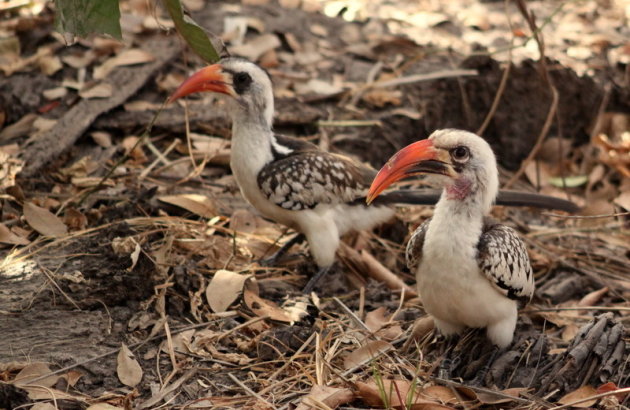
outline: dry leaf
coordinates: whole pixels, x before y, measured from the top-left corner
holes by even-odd
[[[238,298],[242,292],[246,280],[253,275],[244,275],[226,270],[218,270],[215,274],[211,281],[206,288],[206,298],[213,312],[217,313],[226,311]]]
[[[197,215],[207,218],[211,218],[217,215],[217,211],[214,202],[209,198],[205,196],[197,194],[181,194],[177,195],[158,197],[159,200],[185,209]]]
[[[66,209],[64,216],[64,222],[69,229],[74,231],[78,230],[82,230],[86,228],[88,222],[86,216],[75,208],[70,207]]]
[[[116,56],[111,58],[100,66],[95,68],[93,74],[93,78],[97,80],[105,78],[115,67],[147,63],[155,60],[154,56],[146,51],[139,49],[129,49],[123,51]]]
[[[454,403],[458,403],[459,399],[451,388],[444,386],[435,385],[433,386],[429,386],[423,389],[423,390],[420,394],[425,398],[440,402],[445,404]]]
[[[21,370],[16,376],[13,382],[14,385],[27,391],[29,397],[33,400],[65,400],[78,400],[82,401],[82,399],[62,391],[52,388],[61,376],[57,375],[52,375],[36,381],[30,381],[51,373],[50,369],[46,363],[37,362],[28,365]]]
[[[108,133],[103,131],[95,131],[90,134],[95,143],[104,148],[108,148],[112,146],[111,134]]]
[[[12,383],[19,387],[23,387],[29,385],[30,381],[51,373],[49,366],[45,363],[41,362],[35,362],[24,367],[15,377]],[[52,387],[61,376],[57,375],[52,375],[35,382],[37,385],[47,387]]]
[[[79,92],[79,96],[85,99],[104,98],[108,98],[112,96],[113,90],[112,85],[108,83],[100,82],[95,84],[85,87]]]
[[[29,410],[55,410],[58,408],[56,407],[50,403],[40,402],[39,402],[29,408],[31,409]]]
[[[585,385],[565,395],[558,400],[558,403],[563,405],[572,404],[572,407],[585,408],[593,406],[597,401],[597,399],[586,400],[579,403],[575,403],[575,402],[597,395],[597,392],[595,388],[589,385]]]
[[[124,410],[124,408],[111,405],[107,403],[98,403],[90,406],[85,410]]]
[[[256,61],[266,52],[281,46],[281,43],[277,36],[273,34],[264,34],[245,44],[231,48],[230,51],[232,54],[242,56],[252,61]]]
[[[365,364],[382,353],[393,349],[393,347],[389,342],[380,340],[373,340],[360,347],[346,356],[344,359],[344,369],[348,370],[357,366]]]
[[[272,320],[289,323],[299,321],[300,317],[296,318],[291,315],[273,302],[264,299],[259,296],[257,286],[253,280],[246,281],[243,296],[243,300],[248,307],[256,316],[263,317],[267,317]]]
[[[132,263],[130,267],[126,269],[129,272],[133,271],[133,270],[137,263],[141,252],[141,247],[139,243],[138,243],[132,238],[135,244],[134,250],[133,251],[130,255],[130,256]]]
[[[31,242],[26,238],[22,237],[14,233],[7,227],[3,224],[0,224],[0,243],[3,243],[15,245],[27,245]]]
[[[18,173],[22,170],[23,166],[23,160],[15,157],[8,153],[0,151],[0,189],[5,188],[5,189],[15,185],[15,178]]]
[[[132,353],[126,345],[123,342],[117,357],[117,373],[118,377],[123,384],[130,387],[134,387],[139,384],[142,379],[143,373],[142,369]]]
[[[339,388],[328,386],[314,385],[308,395],[304,396],[301,402],[297,407],[296,410],[310,410],[319,403],[323,403],[330,408],[334,409],[353,400],[355,396],[352,390],[348,388]],[[313,402],[313,407],[309,404]]]
[[[630,211],[630,191],[625,191],[627,192],[622,192],[618,197],[614,199],[614,203],[627,211]]]
[[[567,341],[572,341],[575,337],[579,330],[579,328],[576,324],[572,323],[568,323],[563,329],[561,335],[562,340]]]
[[[607,286],[602,288],[591,292],[586,295],[578,302],[577,306],[595,306],[609,290]]]
[[[68,92],[68,89],[64,87],[55,87],[57,88],[48,89],[43,91],[42,93],[44,97],[48,100],[54,100],[62,98],[66,96]]]
[[[46,209],[39,207],[30,202],[26,202],[23,207],[24,217],[30,226],[42,235],[55,237],[63,235],[67,233],[67,228],[60,218],[56,216]]]

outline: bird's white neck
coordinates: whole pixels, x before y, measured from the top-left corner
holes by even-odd
[[[484,217],[488,214],[494,200],[496,189],[486,186],[482,187],[475,183],[471,185],[465,183],[460,185],[456,183],[445,188],[435,208],[433,217],[427,235],[427,241],[432,243],[447,257],[463,253],[470,257],[475,257],[475,250],[483,229]]]
[[[231,165],[234,172],[241,170],[249,175],[242,177],[256,178],[259,171],[268,163],[273,160],[273,156],[271,146],[275,140],[273,132],[270,126],[263,121],[259,121],[248,116],[246,118],[241,116],[233,118],[231,150]]]

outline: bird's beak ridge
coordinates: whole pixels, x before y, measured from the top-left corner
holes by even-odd
[[[221,64],[213,64],[198,71],[185,80],[171,96],[168,101],[169,104],[180,98],[193,93],[207,91],[221,93],[234,96],[234,91],[232,87],[227,81],[228,79],[224,73]]]
[[[372,183],[365,201],[369,204],[383,191],[393,183],[403,178],[422,173],[426,173],[446,175],[452,177],[458,176],[450,163],[450,156],[448,151],[435,148],[431,139],[424,139],[411,144],[405,147],[392,156],[384,166],[380,170]]]

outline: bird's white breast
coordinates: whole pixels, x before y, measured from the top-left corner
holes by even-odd
[[[436,318],[451,325],[455,328],[468,327],[482,328],[516,315],[516,303],[502,295],[497,291],[479,269],[476,259],[476,249],[482,227],[482,221],[468,220],[464,223],[460,218],[468,218],[464,215],[455,216],[450,212],[438,212],[439,206],[428,228],[423,247],[422,259],[416,273],[418,289],[426,311]]]

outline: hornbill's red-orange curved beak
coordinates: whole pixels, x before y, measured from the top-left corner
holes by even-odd
[[[233,96],[235,95],[232,85],[228,82],[228,78],[223,71],[223,68],[221,64],[213,64],[198,71],[192,75],[182,83],[169,99],[168,104],[180,98],[193,93],[207,91],[221,93]]]
[[[450,155],[446,150],[435,148],[432,139],[424,139],[411,144],[405,147],[392,156],[384,166],[380,170],[372,183],[365,201],[369,204],[391,184],[403,178],[408,177],[422,173],[426,173],[446,175],[452,177],[456,177],[457,175],[450,163]]]

